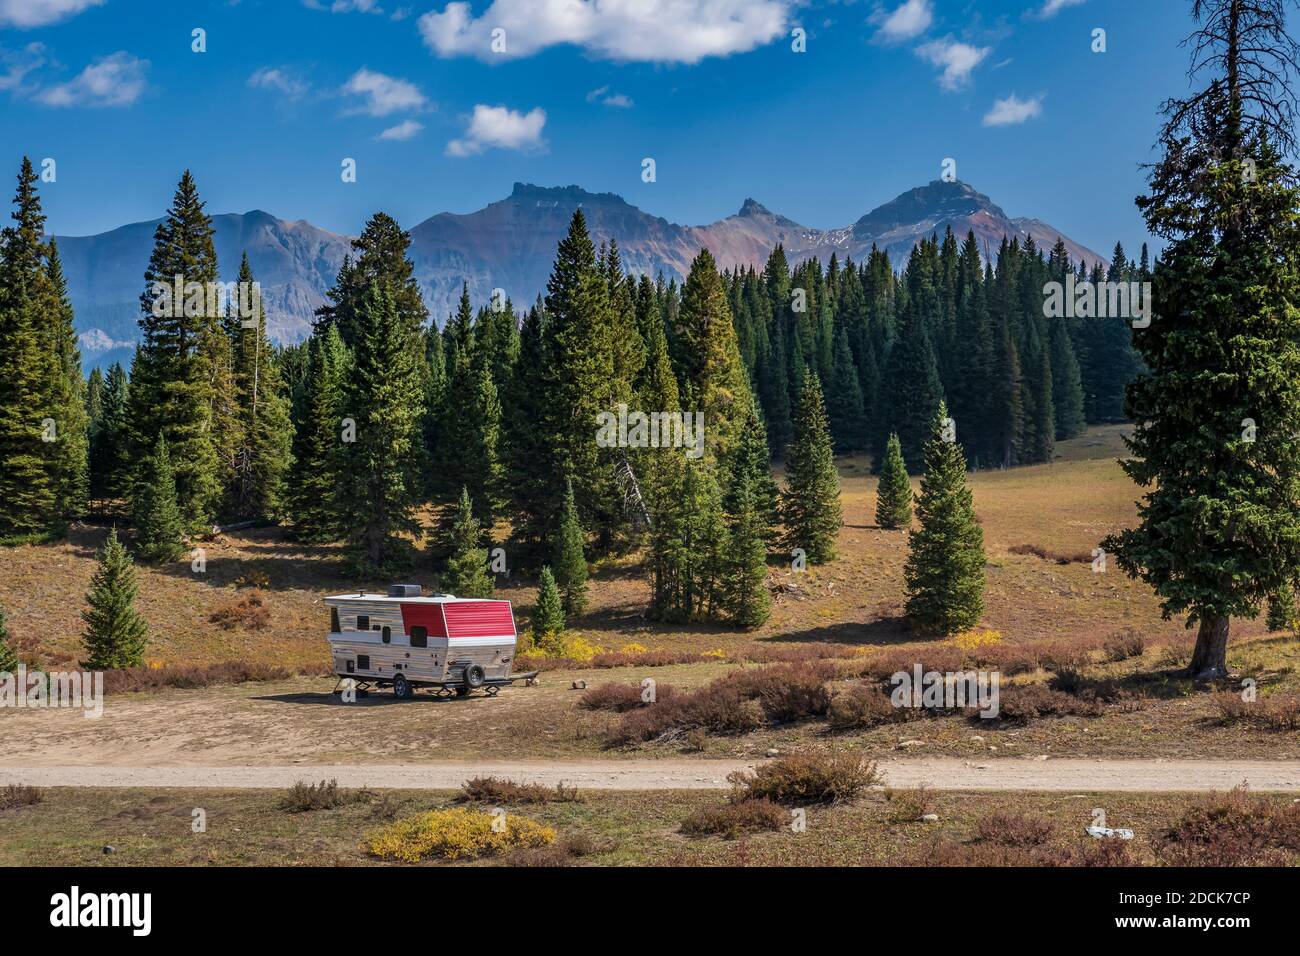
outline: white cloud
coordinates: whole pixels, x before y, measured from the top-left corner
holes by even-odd
[[[418,18],[419,27],[426,46],[441,57],[468,55],[490,62],[526,57],[557,44],[574,44],[593,55],[619,61],[696,63],[705,58],[746,52],[789,33],[789,13],[799,0],[522,0],[496,0],[476,19],[469,3],[458,0]],[[493,29],[505,30],[505,49],[493,52]]]
[[[72,80],[43,90],[36,96],[40,102],[57,107],[83,106],[90,107],[118,107],[132,105],[142,94],[146,88],[145,74],[150,62],[135,57],[122,50],[107,56],[96,59]]]
[[[1016,125],[1041,115],[1043,95],[1026,100],[1019,99],[1014,93],[1005,98],[996,100],[992,108],[983,118],[983,126],[997,126]]]
[[[948,38],[924,44],[916,49],[917,54],[933,65],[943,69],[938,82],[944,89],[951,90],[959,89],[967,83],[971,73],[991,52],[991,47],[977,47]]]
[[[307,93],[311,86],[304,80],[283,68],[262,67],[254,72],[246,82],[249,87],[279,92],[289,99],[298,99]]]
[[[421,110],[427,108],[428,101],[418,87],[407,81],[362,68],[353,75],[342,89],[345,94],[361,98],[361,102],[352,108],[349,112],[359,112],[378,117],[402,111]]]
[[[377,140],[405,141],[412,138],[424,128],[421,123],[408,119],[392,127],[385,129],[378,135]]]
[[[877,38],[889,42],[900,42],[914,38],[925,32],[933,22],[933,12],[931,0],[907,0],[887,15],[882,11],[871,21],[878,24]]]
[[[448,156],[464,157],[478,154],[489,148],[525,150],[541,148],[544,144],[540,137],[546,121],[546,112],[540,108],[535,108],[526,114],[511,110],[503,106],[490,106],[478,103],[475,108],[464,137],[450,141],[445,149]]]
[[[599,102],[603,105],[618,108],[631,108],[634,104],[630,97],[618,92],[611,92],[610,86],[606,85],[589,92],[586,96],[586,102],[591,103]]]
[[[27,45],[22,51],[10,53],[0,48],[0,92],[15,92],[19,90],[26,76],[43,65],[45,61],[45,46],[37,41]]]
[[[1065,8],[1083,4],[1087,0],[1047,0],[1037,12],[1036,16],[1041,19],[1047,19],[1052,17]]]
[[[10,26],[20,28],[27,28],[43,26],[78,14],[89,7],[101,5],[106,0],[0,0],[0,26]]]

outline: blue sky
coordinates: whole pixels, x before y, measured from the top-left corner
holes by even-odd
[[[704,223],[734,213],[747,195],[806,225],[843,226],[896,194],[938,177],[944,157],[957,159],[957,174],[1015,215],[1036,215],[1097,250],[1108,251],[1118,237],[1132,248],[1146,237],[1132,200],[1144,183],[1139,164],[1151,160],[1160,100],[1186,89],[1186,52],[1177,45],[1191,27],[1188,0],[564,0],[476,0],[472,3],[411,0],[0,0],[0,166],[8,182],[21,154],[57,161],[57,181],[41,188],[53,232],[85,235],[162,214],[182,168],[192,168],[211,213],[254,209],[353,235],[370,213],[383,208],[409,227],[439,211],[469,212],[508,194],[514,180],[611,192],[676,223]],[[339,164],[346,156],[357,160],[357,182],[342,183]],[[1106,30],[1106,53],[1092,53],[1094,28]],[[641,181],[645,157],[656,160],[656,182]],[[206,52],[192,52],[194,28],[206,30]],[[492,28],[503,25],[505,50],[492,51]],[[796,27],[804,31],[806,51],[794,52]]]

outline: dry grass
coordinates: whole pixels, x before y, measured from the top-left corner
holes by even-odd
[[[44,798],[43,790],[24,784],[9,784],[0,790],[0,811],[39,804]]]

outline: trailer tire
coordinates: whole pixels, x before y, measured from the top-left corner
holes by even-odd
[[[392,686],[395,697],[400,700],[408,700],[412,698],[413,694],[413,690],[409,682],[404,675],[399,674],[394,677]]]
[[[485,672],[483,667],[477,664],[472,664],[465,668],[463,680],[466,688],[471,689],[482,687],[485,681]]]

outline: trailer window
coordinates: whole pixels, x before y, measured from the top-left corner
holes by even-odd
[[[357,660],[357,666],[358,670],[370,670],[370,664],[368,655],[358,655]]]
[[[342,631],[337,608],[331,608],[330,628],[332,633],[337,633]]]
[[[391,643],[391,627],[386,625],[382,629],[382,642],[386,644]]]
[[[368,631],[370,628],[370,624],[368,615],[358,615],[356,622],[356,626],[357,630]]]
[[[412,626],[410,634],[410,643],[413,648],[427,648],[427,628],[423,626]]]

